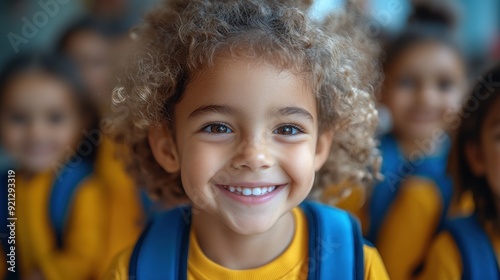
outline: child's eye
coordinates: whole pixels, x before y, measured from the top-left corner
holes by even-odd
[[[59,124],[63,122],[65,118],[64,114],[58,113],[53,113],[48,116],[48,121],[52,124]]]
[[[398,81],[399,86],[400,86],[407,89],[412,89],[414,88],[416,83],[414,79],[408,76],[402,76]]]
[[[9,117],[10,122],[11,122],[18,125],[26,124],[28,121],[28,116],[24,114],[20,113],[11,113]]]
[[[217,124],[211,124],[206,126],[202,128],[202,132],[211,133],[219,133],[217,134],[226,133],[232,133],[233,131],[227,125],[221,124]]]
[[[300,128],[294,125],[285,125],[280,127],[279,127],[273,131],[273,133],[283,135],[294,135],[305,132]]]
[[[453,82],[451,80],[447,79],[443,79],[439,81],[438,82],[438,88],[440,92],[445,92],[449,91],[452,87],[453,86]]]

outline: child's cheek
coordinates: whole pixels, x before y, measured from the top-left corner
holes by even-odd
[[[278,160],[280,167],[293,181],[297,187],[304,191],[309,190],[312,186],[314,181],[315,167],[315,147],[309,143],[302,143],[304,144],[295,145],[288,147],[279,153],[283,157]]]
[[[204,192],[214,180],[221,180],[227,178],[217,174],[225,172],[225,162],[227,161],[229,152],[227,151],[227,147],[220,145],[212,145],[204,143],[199,143],[197,144],[185,145],[181,154],[181,171],[184,188],[187,188],[196,193]]]

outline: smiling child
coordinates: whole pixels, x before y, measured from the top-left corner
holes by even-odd
[[[121,136],[132,148],[131,170],[136,177],[144,182],[150,193],[168,202],[188,202],[188,206],[181,206],[157,216],[133,248],[120,254],[108,276],[112,279],[253,279],[386,279],[386,272],[375,249],[364,244],[358,225],[346,212],[323,205],[304,201],[313,190],[321,192],[325,186],[346,177],[369,181],[375,160],[373,135],[377,118],[372,95],[374,86],[378,84],[377,66],[366,43],[350,14],[328,19],[322,23],[312,21],[299,9],[282,1],[169,1],[149,15],[137,36],[140,47],[114,93],[114,104],[128,109],[130,113],[121,123]]]

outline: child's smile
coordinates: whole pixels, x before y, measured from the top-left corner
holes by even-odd
[[[302,77],[294,74],[290,71],[278,69],[272,65],[257,61],[222,59],[215,66],[195,75],[188,84],[181,100],[175,107],[175,156],[181,175],[183,186],[195,209],[199,210],[204,220],[210,219],[241,234],[263,233],[270,229],[287,213],[305,199],[313,185],[315,172],[321,167],[329,151],[330,141],[319,141],[328,145],[318,145],[318,122],[315,96]]]
[[[278,192],[288,185],[286,184],[262,183],[258,182],[252,183],[231,183],[224,185],[220,184],[216,184],[216,186],[222,189],[226,195],[238,201],[243,203],[254,204],[262,203],[266,202],[274,197]]]

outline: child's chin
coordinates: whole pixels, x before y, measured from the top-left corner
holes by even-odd
[[[273,219],[264,219],[261,218],[257,219],[242,219],[241,222],[236,221],[233,223],[226,225],[236,233],[243,235],[256,235],[265,233],[269,231],[278,222]]]
[[[22,169],[30,173],[37,174],[44,173],[52,169],[52,165],[50,164],[54,161],[38,161],[34,160],[34,161],[23,163],[19,163],[22,168]]]

